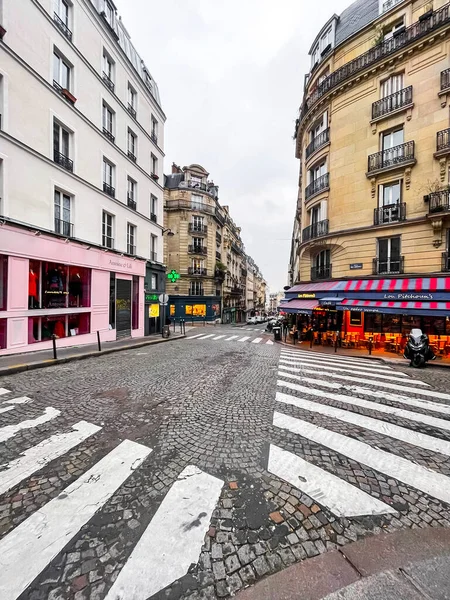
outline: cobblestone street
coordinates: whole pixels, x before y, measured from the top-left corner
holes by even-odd
[[[392,368],[377,361],[326,355],[274,345],[261,328],[223,326],[190,332],[188,339],[14,375],[0,379],[0,597],[4,600],[124,600],[176,598],[207,599],[227,597],[267,575],[369,535],[388,533],[407,528],[450,527],[450,372],[443,369],[412,370],[407,367]]]

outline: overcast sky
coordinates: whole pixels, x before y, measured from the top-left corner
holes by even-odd
[[[232,218],[242,229],[241,235],[247,251],[260,267],[272,291],[281,290],[286,285],[292,228],[296,202],[299,164],[294,155],[294,126],[302,96],[304,76],[310,65],[308,51],[318,31],[334,13],[340,14],[352,0],[229,0],[223,3],[216,0],[115,0],[118,10],[137,50],[144,60],[159,87],[163,109],[168,118],[165,127],[165,173],[170,173],[172,161],[181,166],[199,162],[210,174],[210,178],[218,185],[221,204],[230,206]]]

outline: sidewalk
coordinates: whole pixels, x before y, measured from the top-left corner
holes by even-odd
[[[0,376],[5,376],[24,371],[36,369],[88,358],[96,357],[124,350],[132,349],[174,341],[187,337],[179,333],[175,333],[171,330],[169,339],[163,338],[158,334],[136,339],[128,339],[102,343],[102,349],[100,353],[97,344],[91,344],[57,349],[57,359],[54,360],[52,350],[39,351],[27,353],[9,355],[0,357]]]
[[[390,534],[379,534],[300,562],[255,584],[237,595],[237,600],[399,600],[450,600],[450,529],[431,527],[427,529],[402,531]]]

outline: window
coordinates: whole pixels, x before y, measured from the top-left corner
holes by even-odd
[[[156,119],[155,119],[152,114],[151,121],[151,138],[157,145],[158,141],[158,123]]]
[[[69,266],[57,263],[42,262],[30,260],[29,267],[29,285],[28,289],[29,309],[36,309],[42,308],[49,309],[90,307],[91,270],[83,267]]]
[[[199,296],[203,295],[203,291],[202,282],[200,281],[194,280],[196,281],[191,281],[190,288],[190,295],[194,295]]]
[[[104,49],[103,54],[103,80],[109,89],[114,93],[114,62],[108,53]]]
[[[153,175],[157,175],[158,167],[158,160],[156,156],[152,154],[151,155],[151,174]]]
[[[313,262],[312,275],[311,279],[326,279],[331,277],[331,252],[328,248],[328,250],[324,250],[317,254]]]
[[[54,83],[61,88],[70,91],[71,87],[71,64],[58,53],[54,50],[53,59],[53,77]]]
[[[397,32],[401,31],[404,27],[404,17],[403,17],[391,25],[388,25],[388,26],[384,28],[384,41],[385,41],[394,37]]]
[[[320,222],[321,220],[321,205],[319,204],[311,209],[310,214],[310,225],[314,225]]]
[[[400,145],[404,144],[404,133],[403,127],[386,133],[381,134],[382,150],[388,150]]]
[[[157,221],[158,205],[158,201],[157,197],[152,194],[151,193],[150,202],[150,217],[152,221],[156,223]]]
[[[401,271],[400,242],[400,237],[393,237],[391,238],[386,238],[378,239],[378,274],[400,273]]]
[[[131,208],[136,209],[137,191],[137,183],[132,179],[128,177],[127,182],[127,198],[128,204]]]
[[[128,131],[128,155],[132,160],[136,161],[137,147],[137,137],[129,128]]]
[[[325,161],[309,170],[309,177],[310,183],[311,183],[315,181],[327,173],[327,166],[326,161]]]
[[[379,208],[376,215],[375,225],[383,223],[397,222],[405,218],[405,214],[404,205],[401,205],[401,181],[397,180],[388,184],[379,185],[379,201],[378,199]]]
[[[194,188],[196,184],[197,185],[200,186],[202,183],[202,179],[201,177],[192,175],[191,178],[191,184],[192,184]]]
[[[328,128],[328,111],[326,111],[321,117],[319,121],[315,123],[309,133],[310,141],[311,142],[319,136],[324,130]]]
[[[54,12],[59,18],[67,28],[69,24],[69,7],[68,3],[64,0],[54,0]]]
[[[136,252],[136,248],[135,244],[136,238],[136,227],[128,222],[127,227],[127,253],[130,254],[135,254]]]
[[[311,62],[312,68],[319,62],[320,58],[320,46],[318,43],[317,45],[314,49],[311,54]]]
[[[150,242],[150,257],[152,261],[157,261],[157,236],[153,235],[151,235]]]
[[[204,260],[200,259],[192,259],[192,274],[200,275],[203,273],[204,267]]]
[[[73,236],[71,217],[71,196],[58,190],[55,190],[54,195],[54,208],[55,228],[55,232],[68,237]]]
[[[8,258],[4,255],[0,255],[0,310],[6,310],[7,306],[7,276]]]
[[[194,250],[201,250],[203,246],[203,243],[202,238],[197,237],[193,237],[192,240],[193,240],[193,244]]]
[[[102,245],[107,248],[114,249],[113,227],[114,223],[114,216],[104,211],[103,210],[102,223]]]
[[[379,185],[379,207],[387,206],[399,203],[401,198],[401,182],[402,181],[398,180],[387,184]]]
[[[53,157],[55,162],[69,171],[73,171],[73,161],[69,158],[70,154],[70,143],[71,133],[54,119],[53,128],[53,148],[54,152]]]
[[[103,133],[114,143],[113,126],[114,128],[114,114],[111,108],[105,103],[103,103],[102,112]]]
[[[333,41],[333,29],[331,26],[322,36],[320,40],[320,50],[322,54],[328,47],[332,45]]]
[[[157,288],[157,278],[156,274],[152,274],[151,277],[151,288],[152,290],[156,290]]]
[[[135,115],[136,117],[137,105],[137,94],[135,90],[131,85],[129,82],[128,87],[128,109],[134,117]]]
[[[114,181],[114,169],[115,169],[114,165],[107,160],[103,158],[103,191],[107,193],[113,197],[115,196]]]
[[[114,9],[112,5],[108,0],[104,0],[103,5],[103,10],[105,17],[106,20],[111,27],[113,27],[114,21]]]
[[[191,196],[191,205],[193,210],[201,210],[203,205],[203,197],[199,195],[193,194]]]
[[[195,215],[191,218],[193,218],[193,230],[195,231],[202,232],[203,230],[203,217]]]
[[[43,341],[47,341],[51,340],[53,335],[58,339],[91,333],[90,332],[90,313],[82,313],[80,314],[60,315],[56,316],[36,317],[31,317],[28,319],[29,323],[28,343],[31,344]]]
[[[393,75],[381,83],[381,98],[385,98],[403,89],[404,85],[404,76],[402,72],[401,74],[397,74]]]

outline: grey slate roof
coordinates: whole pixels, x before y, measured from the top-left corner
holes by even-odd
[[[357,0],[353,4],[343,11],[338,20],[336,28],[336,35],[335,46],[337,46],[345,40],[360,30],[378,17],[379,11],[379,4],[378,0]]]
[[[164,186],[168,189],[174,189],[178,188],[181,181],[184,181],[185,176],[184,173],[177,173],[175,174],[165,175],[165,179]]]

